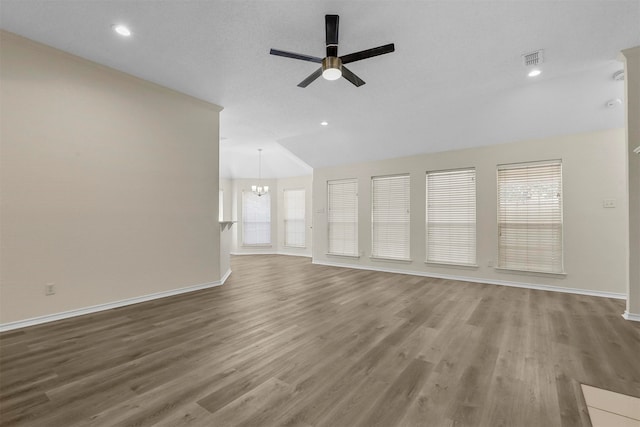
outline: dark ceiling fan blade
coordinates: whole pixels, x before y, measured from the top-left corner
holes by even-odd
[[[342,66],[342,76],[353,84],[357,87],[359,87],[365,84],[365,82],[352,72],[348,69],[346,67]]]
[[[298,87],[305,88],[311,83],[315,80],[322,75],[322,68],[320,68],[310,75],[297,85]]]
[[[341,59],[343,64],[345,64],[369,58],[377,56],[388,53],[394,52],[395,48],[393,43],[357,52],[342,56]]]
[[[270,49],[270,54],[273,55],[285,57],[295,59],[312,62],[317,63],[322,63],[322,58],[301,54],[284,51],[274,49]]]
[[[332,56],[337,57],[338,51],[338,39],[339,17],[338,15],[325,15],[326,49],[326,54],[328,57]]]

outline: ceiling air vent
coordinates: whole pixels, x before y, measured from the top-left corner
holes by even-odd
[[[522,55],[523,59],[523,62],[525,67],[534,66],[541,64],[543,61],[543,49],[539,50],[528,53]]]

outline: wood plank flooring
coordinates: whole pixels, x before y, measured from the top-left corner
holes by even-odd
[[[0,425],[5,426],[347,426],[590,426],[579,383],[640,397],[640,324],[623,320],[624,301],[601,298],[313,265],[308,258],[265,255],[233,257],[233,273],[224,286],[0,334]]]

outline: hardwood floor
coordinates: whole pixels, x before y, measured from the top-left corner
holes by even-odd
[[[0,425],[5,426],[272,426],[590,426],[579,383],[640,397],[640,324],[623,320],[624,301],[575,295],[313,265],[305,258],[267,255],[234,257],[232,263],[233,273],[224,286],[0,334]]]

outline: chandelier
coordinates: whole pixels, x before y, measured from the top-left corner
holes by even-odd
[[[267,186],[262,186],[261,177],[261,156],[262,148],[258,149],[259,155],[259,176],[258,185],[252,185],[251,188],[252,192],[258,196],[261,196],[269,192],[269,187]]]

